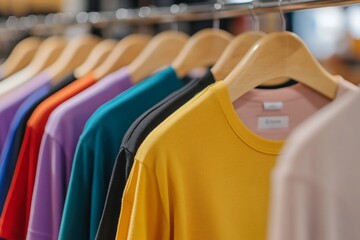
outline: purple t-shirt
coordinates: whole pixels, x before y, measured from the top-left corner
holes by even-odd
[[[124,91],[132,86],[132,82],[130,77],[126,68],[124,68],[108,76],[76,96],[68,100],[53,111],[47,123],[42,140],[38,162],[36,177],[33,195],[27,239],[31,240],[40,239],[57,239],[59,231],[64,203],[72,166],[72,163],[78,141],[86,122],[93,113],[102,105]]]
[[[29,81],[20,86],[12,91],[4,97],[0,97],[0,152],[1,152],[11,123],[16,112],[20,106],[25,100],[28,97],[35,91],[46,84],[50,82],[52,78],[48,72],[44,71]]]

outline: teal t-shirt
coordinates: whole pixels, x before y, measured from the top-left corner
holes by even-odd
[[[144,112],[173,92],[181,88],[185,84],[177,77],[173,68],[169,67],[139,83],[121,94],[109,102],[101,106],[90,118],[87,122],[78,143],[72,167],[70,179],[60,227],[59,239],[67,240],[76,239],[95,239],[96,234],[102,213],[111,176],[114,163],[121,144],[122,138],[132,123]]]

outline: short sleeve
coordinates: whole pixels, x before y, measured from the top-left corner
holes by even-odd
[[[0,234],[2,238],[9,239],[25,239],[26,235],[27,227],[27,216],[28,186],[29,180],[28,182],[30,172],[29,170],[31,161],[29,158],[32,150],[29,143],[34,142],[34,133],[31,128],[27,128],[24,139],[15,170],[8,194],[6,199],[1,217],[0,230]]]
[[[294,179],[288,178],[285,179],[279,176],[273,178],[271,217],[270,219],[269,240],[286,240],[291,239],[295,240],[310,239],[305,235],[312,230],[307,228],[312,225],[307,223],[313,222],[311,213],[316,211],[312,211],[307,208],[313,208],[314,199],[311,198],[313,196],[306,185]]]
[[[91,201],[93,200],[91,191],[92,185],[93,162],[94,154],[88,146],[80,141],[79,142],[75,155],[66,198],[61,223],[59,235],[59,239],[90,239],[89,232],[90,232],[91,208]]]
[[[42,236],[47,236],[50,238],[57,238],[66,194],[65,176],[65,167],[60,160],[63,159],[65,154],[60,144],[53,138],[49,135],[45,134],[42,141],[38,162],[35,184],[31,209],[29,226],[28,228],[27,239],[38,239]]]
[[[126,155],[129,154],[125,148],[121,148],[118,155],[114,165],[109,186],[105,203],[101,219],[97,233],[96,238],[97,240],[106,239],[114,239],[116,235],[116,229],[120,213],[121,207],[121,201],[126,182],[124,175],[125,171],[125,165]]]
[[[170,225],[168,219],[168,215],[164,209],[158,183],[154,172],[138,161],[135,161],[132,171],[124,192],[120,217],[119,219],[116,239],[119,240],[128,239],[137,240],[153,240],[170,239]]]

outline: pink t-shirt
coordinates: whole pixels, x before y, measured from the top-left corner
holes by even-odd
[[[247,127],[257,135],[268,139],[277,140],[285,140],[293,130],[306,119],[316,113],[317,111],[331,102],[331,100],[308,87],[299,83],[292,86],[278,89],[253,89],[234,102],[233,104],[239,117]],[[336,97],[339,97],[350,90],[357,88],[352,84],[339,77],[339,86]]]

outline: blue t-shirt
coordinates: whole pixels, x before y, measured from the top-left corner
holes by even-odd
[[[100,220],[114,163],[124,135],[130,126],[139,116],[173,92],[181,88],[184,84],[176,75],[173,68],[169,67],[143,81],[121,94],[114,99],[100,107],[90,118],[87,122],[78,143],[73,163],[71,175],[60,228],[59,239],[95,239],[97,230]]]

